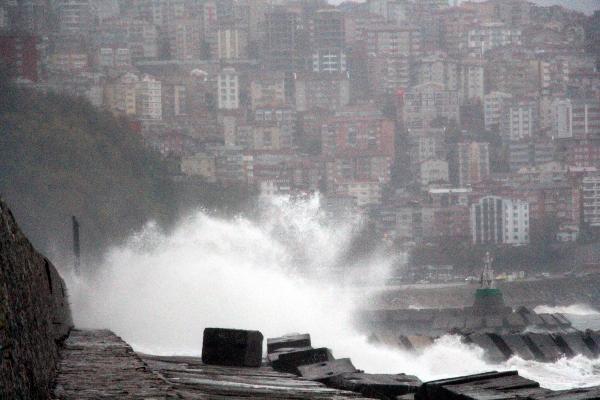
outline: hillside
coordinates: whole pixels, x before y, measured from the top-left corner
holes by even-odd
[[[38,248],[50,255],[70,254],[70,215],[77,215],[82,227],[82,244],[85,254],[97,254],[108,245],[123,238],[150,219],[165,223],[171,221],[175,215],[174,190],[168,178],[166,167],[158,157],[144,147],[140,138],[129,130],[125,121],[116,119],[108,113],[100,112],[88,103],[82,100],[18,89],[0,78],[0,91],[3,95],[0,101],[0,194],[10,205],[20,225]]]

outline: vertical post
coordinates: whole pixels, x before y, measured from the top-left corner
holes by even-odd
[[[72,216],[73,241],[74,263],[74,269],[77,276],[80,272],[80,243],[79,224],[75,216]]]

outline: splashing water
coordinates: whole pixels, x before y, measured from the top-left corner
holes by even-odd
[[[585,304],[574,304],[567,306],[554,306],[542,305],[535,308],[534,311],[537,313],[560,313],[564,314],[584,316],[589,315],[600,315],[599,311]]]
[[[183,220],[172,233],[166,234],[152,224],[122,245],[111,250],[89,276],[78,278],[66,273],[72,299],[75,322],[79,328],[108,328],[120,335],[138,351],[166,355],[200,355],[203,329],[208,326],[259,330],[268,338],[292,332],[310,332],[314,346],[331,346],[336,357],[350,357],[356,366],[369,372],[413,374],[424,380],[436,379],[497,369],[519,369],[523,375],[541,382],[543,386],[557,389],[585,385],[600,384],[599,362],[580,357],[551,364],[528,362],[515,358],[502,365],[490,365],[484,361],[482,349],[462,343],[456,336],[443,336],[422,354],[418,355],[369,344],[365,336],[354,329],[351,321],[358,297],[369,295],[364,288],[381,285],[395,259],[380,252],[350,268],[342,261],[357,227],[351,224],[333,222],[321,212],[318,196],[301,202],[278,199],[271,202],[257,222],[243,218],[219,219],[200,211]],[[359,279],[362,286],[351,290],[344,284]]]

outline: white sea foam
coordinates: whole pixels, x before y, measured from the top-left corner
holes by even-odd
[[[563,388],[600,383],[599,363],[580,357],[551,364],[528,362],[515,358],[498,367],[484,362],[482,350],[462,343],[454,336],[444,336],[422,354],[418,355],[369,344],[364,335],[355,331],[351,320],[356,304],[357,294],[368,295],[355,288],[347,290],[346,285],[358,278],[366,287],[379,286],[394,259],[386,254],[357,262],[350,268],[344,257],[356,226],[345,223],[334,223],[324,216],[316,198],[296,203],[279,199],[272,203],[257,221],[240,218],[225,220],[198,212],[183,220],[173,232],[166,234],[152,224],[122,245],[111,250],[101,265],[93,266],[94,272],[79,279],[67,274],[76,325],[81,328],[108,328],[120,335],[139,351],[156,354],[200,355],[203,329],[210,326],[260,330],[267,338],[291,332],[310,332],[315,346],[331,346],[336,357],[350,357],[356,366],[369,372],[413,374],[427,380],[497,369],[519,368],[524,375],[541,382],[548,388]]]
[[[597,310],[585,304],[575,304],[567,306],[554,306],[542,305],[538,306],[533,310],[537,313],[561,313],[565,314],[582,316],[593,315],[600,315],[600,311]]]

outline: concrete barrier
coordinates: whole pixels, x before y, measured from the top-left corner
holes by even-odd
[[[277,359],[273,361],[272,365],[274,369],[281,372],[285,372],[297,374],[300,374],[298,367],[312,364],[321,363],[335,360],[330,350],[326,348],[318,348],[313,349],[294,351],[285,353],[281,353]]]
[[[231,329],[215,328],[205,328],[203,337],[202,358],[203,363],[210,365],[216,365],[246,367],[259,367],[262,362],[262,351],[263,335],[258,331],[252,331]]]
[[[281,348],[307,347],[311,347],[311,339],[309,334],[294,334],[292,335],[287,335],[280,337],[267,339],[267,354],[272,353]]]
[[[326,382],[331,379],[346,373],[355,373],[357,371],[349,358],[344,358],[312,364],[298,366],[299,373],[303,378],[315,381]]]
[[[356,392],[370,398],[391,399],[411,393],[415,393],[422,382],[417,377],[403,374],[370,374],[358,372],[356,373],[344,373],[330,380],[330,385],[338,389]]]

